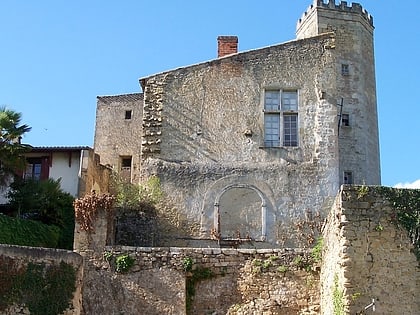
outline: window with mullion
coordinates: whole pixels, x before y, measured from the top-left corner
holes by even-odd
[[[282,94],[282,98],[281,109],[284,111],[297,111],[297,91],[283,91]]]
[[[271,113],[269,114],[265,114],[264,116],[265,132],[265,136],[264,145],[268,147],[276,147],[280,146],[280,114]]]
[[[278,90],[269,90],[265,92],[265,96],[264,109],[266,111],[279,111],[280,109],[280,91]]]
[[[298,146],[297,131],[297,125],[298,121],[297,118],[298,118],[297,114],[284,114],[283,117],[283,127],[284,125],[283,132],[283,145],[286,146]]]
[[[26,169],[24,176],[24,179],[40,180],[41,179],[41,175],[42,165],[41,159],[32,159],[28,161]]]

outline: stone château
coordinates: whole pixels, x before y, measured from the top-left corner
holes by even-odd
[[[316,0],[297,22],[296,40],[244,52],[237,52],[238,40],[236,36],[219,36],[218,41],[218,55],[216,59],[140,78],[142,93],[98,97],[94,146],[95,152],[100,155],[102,164],[107,164],[129,181],[137,183],[153,175],[160,179],[161,187],[173,206],[186,223],[188,232],[173,236],[183,236],[182,246],[206,246],[213,237],[223,240],[252,240],[257,247],[300,246],[297,236],[293,234],[293,226],[302,219],[315,216],[324,218],[329,210],[341,184],[380,184],[380,164],[374,57],[373,18],[357,2],[349,6],[343,1],[338,5],[333,1]]]

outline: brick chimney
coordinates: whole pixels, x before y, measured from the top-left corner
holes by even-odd
[[[218,36],[217,41],[218,39],[218,58],[228,55],[233,54],[238,52],[238,37],[236,36]]]

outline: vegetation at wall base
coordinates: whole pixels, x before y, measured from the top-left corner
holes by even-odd
[[[16,218],[10,217],[0,214],[0,243],[4,244],[25,246],[42,247],[57,248],[60,236],[60,230],[57,226],[47,225],[37,221]]]
[[[337,274],[335,274],[334,277],[333,296],[333,309],[334,315],[345,315],[344,293],[344,291],[340,288]]]
[[[14,304],[26,306],[32,315],[55,315],[63,313],[66,309],[70,307],[75,289],[76,275],[76,271],[72,266],[62,262],[58,265],[48,265],[36,263],[30,263],[24,268],[17,269],[12,259],[6,257],[0,256],[0,279],[2,284],[0,287],[0,310],[4,310]]]
[[[323,242],[323,238],[321,237],[319,237],[316,242],[314,247],[312,248],[311,255],[312,259],[314,263],[320,263],[322,260]]]
[[[193,298],[195,295],[195,288],[197,283],[204,280],[213,278],[215,276],[213,272],[208,268],[203,268],[205,267],[198,266],[197,268],[193,269],[190,271],[190,275],[187,275],[186,284],[186,308],[187,314],[191,314],[191,307]]]

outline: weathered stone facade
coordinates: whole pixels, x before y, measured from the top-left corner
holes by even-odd
[[[102,255],[84,257],[87,262],[83,290],[84,294],[83,299],[85,314],[146,314],[150,315],[155,314],[265,314],[319,314],[320,305],[319,284],[319,270],[312,270],[310,265],[305,265],[310,261],[307,251],[274,249],[270,250],[243,250],[211,248],[207,249],[189,248],[162,248],[106,247],[105,250],[112,256],[107,262]],[[135,259],[135,263],[127,273],[115,273],[116,258],[127,254]],[[185,259],[191,260],[192,264],[191,270],[185,270]]]
[[[79,252],[85,257],[83,289],[83,308],[86,314],[117,314],[122,311],[126,314],[268,314],[358,314],[374,300],[376,312],[380,314],[417,314],[420,306],[417,297],[420,290],[420,278],[419,263],[413,251],[413,245],[406,230],[395,221],[396,212],[391,203],[381,192],[381,187],[363,186],[343,186],[328,216],[323,231],[322,259],[318,262],[310,249],[258,249],[151,247],[108,246],[96,247],[99,243],[104,244],[110,228],[103,228],[111,222],[101,215],[96,223],[94,238],[98,239]],[[116,272],[118,258],[124,255],[130,256],[135,263],[127,272]]]
[[[100,163],[111,167],[116,171],[123,174],[123,176],[128,176],[128,180],[135,182],[139,180],[138,175],[140,167],[139,155],[141,143],[142,135],[143,105],[143,93],[130,94],[114,96],[102,96],[97,98],[96,122],[94,148],[96,153],[100,154]],[[122,162],[124,158],[131,158],[131,164],[124,169]]]
[[[302,246],[297,235],[292,234],[300,220],[319,214],[324,219],[342,182],[380,184],[379,158],[373,44],[373,20],[357,3],[348,8],[343,2],[337,6],[331,1],[327,4],[317,0],[298,23],[297,40],[250,51],[230,54],[210,61],[157,74],[140,79],[143,94],[115,96],[98,98],[95,150],[101,157],[101,163],[109,164],[119,171],[122,157],[131,157],[131,180],[135,183],[152,175],[158,176],[164,192],[179,215],[191,224],[189,237],[196,243],[198,239],[203,240],[203,247],[210,238],[235,239],[251,239],[263,247]],[[265,96],[268,90],[296,91],[298,103],[293,115],[297,116],[297,146],[266,145],[267,129],[265,106]],[[127,108],[134,110],[132,119],[123,119]],[[162,242],[161,246],[174,245]]]
[[[360,314],[373,300],[377,314],[418,314],[419,308],[420,276],[419,263],[413,251],[413,245],[406,231],[395,221],[396,213],[392,203],[381,193],[380,187],[356,186],[344,186],[336,198],[323,230],[322,260],[318,262],[310,249],[262,249],[147,247],[109,246],[109,235],[112,223],[102,210],[94,223],[94,234],[77,230],[80,235],[75,244],[76,253],[50,249],[26,248],[0,245],[0,260],[10,260],[13,266],[23,266],[29,262],[35,262],[56,265],[63,261],[77,268],[76,289],[72,302],[73,308],[64,314],[134,314],[178,314],[235,314],[239,315],[258,314],[276,315],[305,314]],[[0,310],[1,315],[29,314],[27,307],[20,302]],[[0,280],[5,278],[19,268],[9,268],[1,264]],[[124,257],[131,257],[133,264],[122,270],[116,270]]]
[[[335,204],[327,218],[327,222],[324,232],[324,249],[323,262],[321,270],[321,297],[323,314],[334,314],[334,292],[340,292],[342,296],[340,301],[346,314],[358,314],[374,300],[375,310],[378,314],[418,314],[420,307],[418,296],[420,292],[420,274],[419,263],[413,251],[413,245],[408,236],[408,232],[398,223],[396,211],[390,201],[385,198],[379,187],[372,187],[362,186],[356,187],[344,186],[337,197]],[[367,313],[372,312],[372,307]]]

